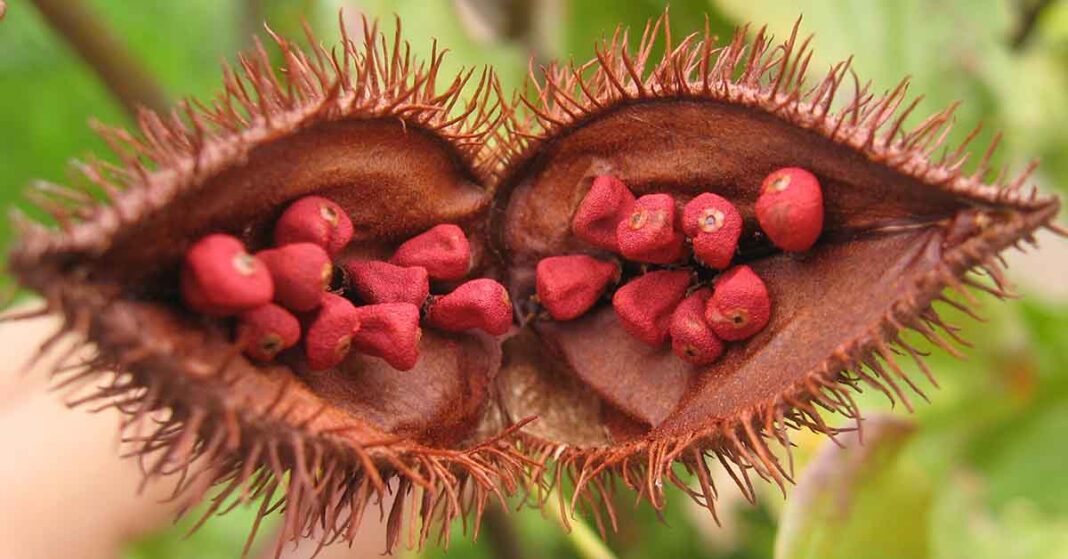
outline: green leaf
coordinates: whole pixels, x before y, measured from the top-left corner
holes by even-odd
[[[915,559],[926,557],[926,526],[930,495],[929,481],[914,464],[905,459],[902,451],[912,439],[914,427],[905,420],[877,415],[865,421],[864,444],[859,446],[855,437],[842,437],[846,448],[840,448],[829,442],[805,470],[784,509],[775,548],[775,559],[850,559],[861,557],[868,559],[909,557]]]

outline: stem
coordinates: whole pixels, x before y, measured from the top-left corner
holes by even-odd
[[[525,557],[518,539],[510,516],[498,506],[489,506],[483,516],[483,532],[487,538],[487,542],[492,551],[492,555],[497,559],[521,559]]]
[[[545,501],[547,513],[557,520],[567,534],[568,539],[580,557],[584,559],[617,559],[614,553],[594,531],[582,520],[573,516],[570,520],[570,531],[568,524],[564,520],[564,515],[568,513],[560,506],[560,500],[555,490]]]
[[[163,91],[117,39],[112,31],[80,0],[32,0],[36,7],[50,26],[72,46],[86,63],[90,65],[129,115],[136,119],[138,108],[143,106],[158,112],[165,112],[170,105]]]
[[[1033,0],[1029,2],[1025,0],[1021,0],[1018,4],[1020,8],[1020,20],[1010,42],[1011,46],[1014,50],[1019,50],[1023,48],[1032,36],[1043,11],[1050,6],[1054,2],[1051,0]]]

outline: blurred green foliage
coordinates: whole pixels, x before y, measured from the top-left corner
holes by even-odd
[[[930,361],[943,387],[926,387],[933,401],[909,417],[916,429],[858,468],[860,478],[801,488],[809,498],[783,502],[771,487],[761,486],[758,506],[740,502],[732,487],[721,487],[722,529],[676,491],[659,517],[647,506],[634,507],[628,494],[619,498],[620,532],[609,536],[608,549],[620,558],[663,557],[748,558],[775,556],[780,559],[902,556],[937,559],[964,557],[1068,557],[1068,483],[1062,474],[1068,457],[1064,436],[1068,429],[1068,304],[1032,286],[1024,301],[1002,306],[986,300],[987,323],[965,322],[964,336],[976,342],[966,363],[936,353]],[[709,26],[723,38],[744,21],[766,24],[777,37],[786,36],[800,15],[802,33],[815,33],[814,71],[853,54],[858,74],[883,91],[910,74],[913,93],[927,96],[917,112],[920,116],[958,99],[966,101],[958,113],[957,140],[979,121],[987,124],[979,140],[988,142],[996,129],[1006,133],[997,161],[1018,167],[1036,155],[1045,161],[1035,180],[1047,190],[1068,186],[1068,6],[1064,0],[1047,3],[1025,41],[1015,46],[1024,9],[1036,2],[1024,0],[674,0],[670,9],[676,37]],[[96,0],[89,2],[173,98],[210,96],[219,82],[218,64],[249,43],[247,32],[260,29],[249,19],[259,13],[281,34],[299,36],[301,19],[307,19],[326,44],[336,40],[338,8],[382,18],[388,28],[399,14],[415,52],[428,52],[431,37],[452,51],[444,74],[466,67],[494,66],[507,92],[523,87],[529,59],[590,59],[594,45],[623,23],[637,30],[663,10],[661,1],[575,0],[530,1],[535,15],[523,29],[494,33],[492,22],[508,2],[421,0],[163,1]],[[41,20],[27,0],[13,0],[0,27],[0,203],[9,207],[32,178],[65,182],[67,159],[106,151],[85,124],[92,117],[111,124],[129,124],[123,112],[93,74]],[[187,540],[180,538],[189,521],[132,545],[127,557],[234,557],[240,551],[253,514],[245,509],[214,520]],[[507,517],[528,557],[589,557],[581,539],[590,533],[589,524],[567,535],[547,513],[527,509]],[[476,543],[454,536],[449,557],[492,557],[493,549],[485,535]],[[800,434],[795,454],[799,473],[824,440]],[[827,500],[845,494],[856,506],[847,520],[828,515]],[[901,409],[889,410],[880,394],[860,396],[863,409],[907,416]],[[445,552],[433,549],[408,556],[445,557]],[[0,243],[10,239],[6,222],[0,222]],[[784,513],[790,529],[776,530]]]

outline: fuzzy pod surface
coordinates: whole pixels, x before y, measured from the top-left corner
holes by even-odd
[[[663,507],[676,460],[697,477],[697,500],[714,512],[713,468],[736,473],[739,490],[752,497],[754,476],[785,485],[792,428],[835,433],[813,410],[820,407],[857,418],[850,392],[863,383],[911,406],[898,361],[914,358],[925,375],[924,352],[901,337],[910,328],[946,351],[958,352],[938,311],[944,305],[965,305],[943,291],[1008,293],[997,254],[1054,225],[1060,200],[1031,190],[1030,167],[1021,175],[991,173],[988,155],[965,168],[971,147],[941,145],[954,118],[949,108],[908,129],[909,104],[904,82],[883,95],[844,86],[851,66],[838,63],[822,76],[807,75],[808,44],[795,33],[781,42],[743,32],[719,47],[708,34],[688,37],[651,59],[655,41],[670,41],[666,17],[652,24],[634,49],[619,31],[600,46],[596,60],[546,72],[517,108],[501,96],[493,73],[444,76],[440,50],[420,64],[398,36],[385,37],[370,23],[363,38],[344,35],[335,55],[314,39],[308,52],[278,38],[286,70],[276,74],[264,49],[226,72],[225,94],[210,108],[186,102],[173,115],[144,115],[139,133],[102,128],[124,167],[85,163],[83,187],[62,199],[88,199],[74,210],[61,203],[42,204],[60,228],[20,218],[8,266],[22,285],[43,295],[44,312],[62,316],[60,336],[75,331],[95,355],[89,362],[56,364],[57,375],[121,374],[132,425],[153,426],[143,452],[169,449],[148,476],[198,466],[219,485],[219,506],[254,491],[284,513],[282,540],[315,534],[325,541],[352,540],[365,507],[393,494],[387,544],[399,543],[411,510],[416,544],[427,541],[433,524],[482,511],[488,500],[540,483],[566,492],[565,502],[603,519],[616,491],[633,490],[655,507]],[[323,371],[285,353],[268,365],[239,355],[226,320],[194,315],[182,300],[182,259],[199,238],[228,234],[255,253],[275,243],[280,216],[309,196],[330,199],[355,226],[344,248],[332,235],[309,238],[338,258],[390,259],[407,241],[444,224],[459,227],[469,248],[466,262],[432,249],[429,264],[450,264],[430,278],[500,283],[462,304],[493,302],[491,329],[501,337],[424,325],[416,365],[402,374],[382,359],[354,351]],[[559,321],[520,311],[536,292],[536,265],[546,257],[615,249],[605,237],[577,233],[575,215],[598,176],[616,177],[635,198],[664,194],[680,205],[708,191],[732,202],[743,220],[735,261],[761,277],[774,308],[765,327],[751,338],[729,343],[718,360],[698,367],[677,358],[667,344],[652,347],[628,333],[610,304],[602,300],[575,320]],[[821,233],[800,259],[757,235],[757,200],[762,180],[778,169],[802,166],[820,182],[824,210]],[[687,255],[654,254],[689,277],[697,277]],[[645,270],[629,258],[619,283],[629,285]],[[316,214],[303,209],[293,227],[301,232]],[[609,224],[628,198],[601,213]],[[204,492],[207,484],[182,484],[179,490]],[[163,424],[153,424],[159,408],[171,410]],[[461,313],[439,324],[459,328]]]

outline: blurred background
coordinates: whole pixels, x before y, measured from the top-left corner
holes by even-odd
[[[798,434],[795,456],[799,482],[784,500],[776,487],[761,484],[756,505],[744,501],[729,481],[719,480],[722,527],[676,490],[660,517],[625,493],[616,505],[621,529],[602,543],[587,518],[565,533],[553,511],[490,512],[477,544],[456,534],[449,550],[399,551],[403,557],[611,558],[682,557],[705,558],[1068,558],[1068,241],[1040,234],[1041,251],[1006,255],[1022,299],[1004,305],[983,297],[984,323],[959,320],[973,346],[964,362],[937,353],[929,359],[942,388],[921,384],[933,402],[916,398],[916,413],[890,408],[880,395],[863,394],[859,400],[868,417],[863,449],[844,438],[842,450],[820,437]],[[338,10],[344,8],[344,24],[358,31],[360,14],[382,18],[389,28],[396,13],[415,52],[428,52],[431,37],[452,51],[443,74],[467,66],[494,66],[507,92],[522,88],[529,64],[559,59],[589,60],[595,44],[621,25],[639,28],[664,10],[664,2],[649,0],[141,0],[8,0],[6,16],[0,22],[0,206],[19,204],[20,192],[35,178],[65,183],[69,159],[108,153],[87,125],[91,117],[110,124],[130,124],[128,100],[138,94],[163,106],[184,97],[209,98],[221,82],[219,64],[266,36],[260,21],[285,36],[298,37],[306,20],[326,45],[338,40]],[[883,91],[910,74],[913,93],[926,95],[916,114],[926,114],[960,99],[958,142],[979,121],[988,124],[979,139],[989,142],[996,130],[1005,132],[997,162],[1018,169],[1037,156],[1043,163],[1033,180],[1045,191],[1065,190],[1068,175],[1068,2],[1053,0],[673,0],[669,11],[676,36],[702,29],[706,13],[712,29],[724,39],[745,21],[766,25],[779,38],[803,15],[802,32],[815,34],[814,74],[853,54],[857,73]],[[170,524],[174,505],[159,504],[167,489],[154,486],[136,499],[137,468],[117,460],[113,419],[67,410],[32,377],[16,379],[14,369],[45,328],[10,324],[1,331],[0,402],[0,440],[6,442],[0,468],[0,556],[47,557],[56,549],[68,557],[207,558],[239,556],[255,508],[215,518],[188,538],[189,519]],[[85,60],[67,39],[80,33],[115,61],[134,92],[107,87],[115,69]],[[373,517],[352,550],[326,550],[329,557],[378,557],[383,547]],[[268,518],[252,552],[270,555],[274,518]],[[314,545],[285,550],[286,557],[310,557]],[[9,224],[0,221],[0,244],[10,241]]]

